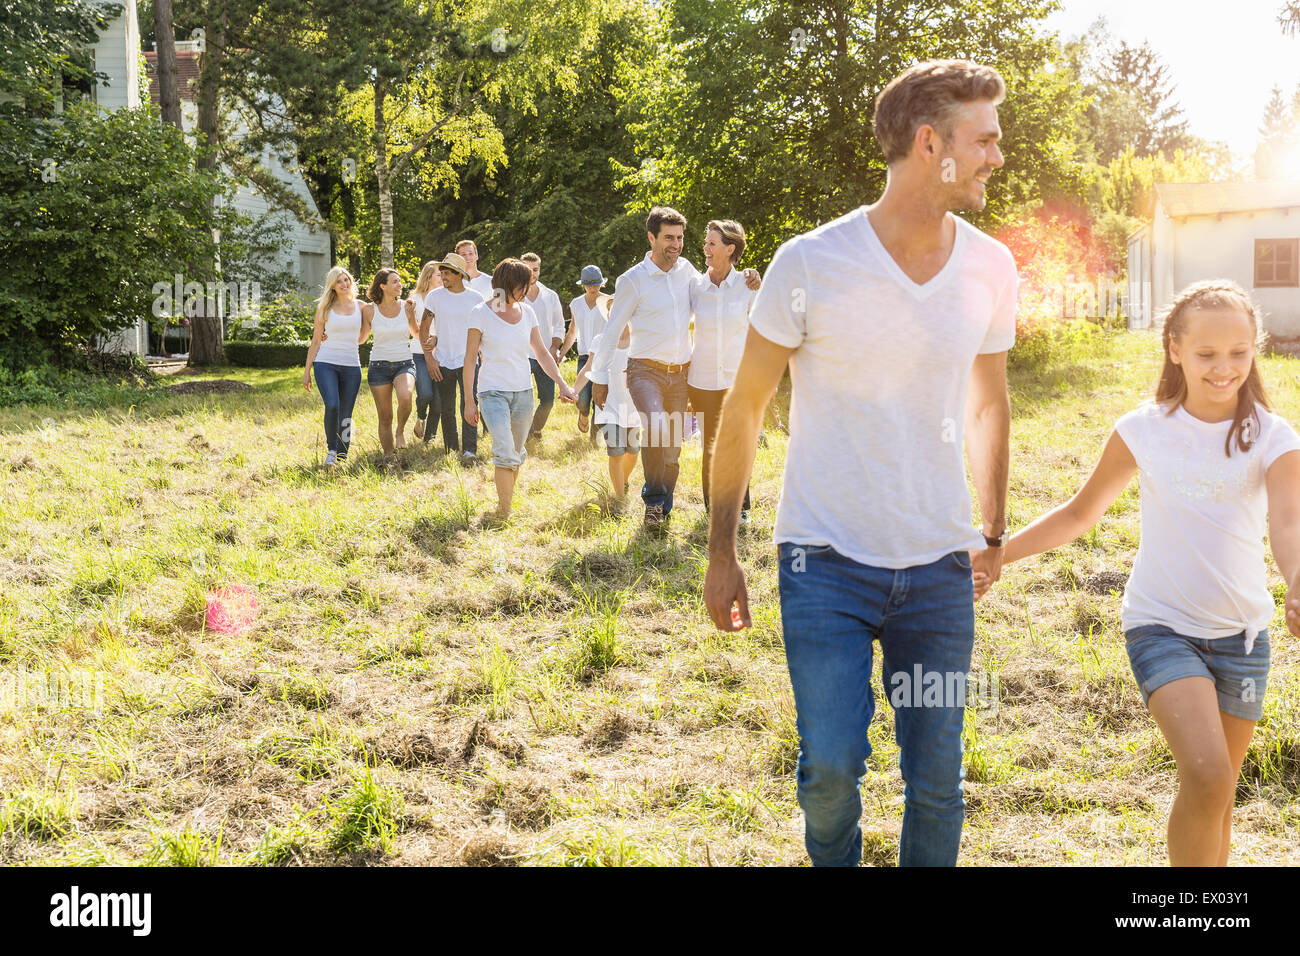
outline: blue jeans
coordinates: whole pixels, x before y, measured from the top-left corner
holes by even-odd
[[[440,406],[438,392],[431,376],[423,353],[413,353],[416,379],[416,419],[425,422],[424,442],[428,442],[436,435],[440,412]]]
[[[577,409],[580,415],[586,416],[590,414],[592,403],[592,384],[589,380],[578,393]],[[589,354],[579,354],[578,359],[577,368],[579,373],[585,365],[589,358]]]
[[[470,454],[477,454],[477,428],[469,425],[464,419],[465,399],[463,380],[463,368],[452,369],[445,367],[441,368],[442,380],[434,383],[438,396],[438,402],[444,438],[444,447],[450,451],[463,451]],[[475,391],[477,392],[479,370],[476,366],[474,380]],[[459,389],[460,395],[460,415],[456,410],[456,397]],[[458,441],[458,434],[463,436],[463,441]],[[458,420],[460,424],[459,433],[457,425]]]
[[[536,359],[530,356],[529,361],[537,392],[537,404],[533,414],[531,432],[535,436],[540,436],[554,404],[556,384],[544,370]]]
[[[349,450],[352,433],[352,416],[362,379],[360,366],[343,366],[315,360],[313,367],[316,384],[325,405],[324,426],[328,450],[344,454]]]
[[[805,815],[805,843],[814,865],[858,865],[862,852],[860,781],[871,750],[866,732],[875,711],[871,679],[874,640],[881,643],[885,695],[893,706],[905,800],[899,857],[899,866],[955,865],[964,817],[962,747],[965,689],[974,640],[973,591],[968,553],[959,550],[930,564],[894,570],[860,564],[826,546],[780,543],[779,550],[779,589],[787,661],[795,698],[800,747],[797,782],[797,799]]]
[[[531,389],[518,391],[488,390],[478,396],[480,414],[487,423],[492,437],[493,463],[498,467],[516,470],[522,465],[528,455],[525,448],[533,415],[533,394]]]
[[[671,372],[631,358],[626,370],[628,388],[643,425],[642,442],[642,463],[645,479],[641,495],[647,508],[661,508],[664,516],[670,515],[673,503],[673,495],[679,471],[679,462],[683,433],[683,424],[688,404],[687,369]]]

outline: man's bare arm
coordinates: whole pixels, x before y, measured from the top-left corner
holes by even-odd
[[[793,349],[771,342],[750,327],[737,377],[723,404],[717,442],[712,456],[710,526],[708,543],[709,559],[704,594],[710,617],[719,629],[730,631],[738,629],[732,615],[733,606],[738,609],[739,627],[751,626],[744,576],[737,558],[736,539],[740,510],[751,473],[765,408],[781,380]]]
[[[1010,406],[1006,378],[1006,352],[979,354],[973,365],[967,400],[965,442],[973,480],[980,505],[984,534],[994,538],[1005,530],[1009,469]],[[1000,575],[1003,553],[1002,548],[986,548],[972,556],[975,577],[985,576],[984,589],[992,585]]]

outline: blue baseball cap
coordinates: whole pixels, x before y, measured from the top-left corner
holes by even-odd
[[[585,286],[590,285],[603,286],[606,280],[598,266],[594,265],[586,265],[581,271],[581,277],[577,284]]]

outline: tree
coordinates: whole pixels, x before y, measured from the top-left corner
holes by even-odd
[[[177,73],[172,5],[171,0],[153,0],[153,8],[157,55],[157,74],[159,85],[159,102],[162,120],[178,129],[182,129]]]
[[[774,2],[767,0],[676,0],[667,6],[656,38],[662,52],[628,80],[625,92],[641,117],[632,127],[642,162],[619,166],[639,210],[660,202],[675,205],[694,223],[723,215],[741,218],[751,236],[752,262],[763,263],[784,239],[870,200],[882,190],[887,169],[870,129],[875,97],[888,81],[917,59],[964,57],[996,65],[1008,83],[1008,98],[1000,110],[1008,161],[981,222],[998,222],[1018,206],[1047,192],[1080,192],[1072,135],[1084,102],[1073,85],[1043,67],[1055,46],[1036,29],[1052,4],[1035,0],[955,5],[935,0],[877,3],[854,0]]]
[[[174,275],[191,276],[214,255],[210,208],[225,186],[219,175],[194,169],[192,152],[180,132],[143,110],[98,111],[92,104],[70,104],[57,120],[34,113],[8,118],[6,132],[20,138],[30,156],[48,158],[44,164],[0,165],[0,258],[0,316],[0,363],[14,368],[64,360],[77,347],[97,335],[109,335],[160,308],[170,309],[175,303],[159,303],[158,283],[172,293]]]
[[[1130,143],[1139,155],[1167,154],[1190,145],[1187,127],[1181,108],[1173,96],[1174,87],[1167,68],[1147,42],[1136,48],[1121,41],[1108,57],[1106,79],[1114,91],[1123,91],[1136,105],[1139,125]]]

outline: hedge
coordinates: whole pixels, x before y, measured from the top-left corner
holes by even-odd
[[[225,341],[224,348],[227,361],[234,366],[268,368],[302,367],[305,363],[310,345],[309,342],[275,343],[267,342]],[[372,343],[366,342],[359,347],[362,366],[367,365]]]

